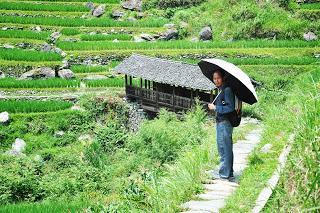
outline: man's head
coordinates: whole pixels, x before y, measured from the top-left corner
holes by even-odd
[[[214,71],[213,74],[213,80],[214,84],[218,87],[221,87],[224,83],[225,78],[224,73],[222,70],[218,69]]]

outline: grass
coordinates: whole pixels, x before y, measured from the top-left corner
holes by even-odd
[[[73,104],[69,102],[63,101],[43,101],[23,100],[5,100],[0,102],[0,110],[1,112],[6,111],[10,113],[22,113],[39,112],[54,111],[66,109],[71,107]]]
[[[316,10],[320,10],[320,3],[310,3],[308,4],[302,4],[298,7],[301,9]]]
[[[1,30],[0,33],[0,37],[3,38],[22,38],[31,39],[44,40],[48,40],[50,33],[51,32],[38,32],[26,30]]]
[[[130,40],[132,39],[132,35],[126,34],[106,34],[108,35],[103,34],[99,34],[91,35],[87,34],[84,34],[80,35],[81,40],[86,41],[96,41],[113,40],[115,39],[120,40]]]
[[[0,8],[3,10],[8,10],[37,11],[56,11],[75,12],[86,12],[90,11],[90,9],[86,7],[84,6],[86,5],[80,5],[60,4],[56,3],[52,4],[47,4],[45,3],[39,4],[24,2],[0,2]]]
[[[8,49],[0,48],[0,59],[3,60],[23,61],[40,61],[38,62],[45,61],[60,61],[63,59],[62,58],[59,54],[51,52],[43,52],[31,50],[15,49]]]
[[[177,40],[175,41],[159,41],[151,43],[147,42],[143,42],[135,43],[127,41],[116,43],[108,41],[102,41],[98,42],[92,41],[85,41],[73,43],[61,41],[57,42],[58,47],[68,51],[73,50],[106,50],[117,49],[121,50],[126,49],[135,49],[133,50],[142,49],[198,49],[221,48],[292,48],[311,47],[315,47],[319,46],[319,41],[310,42],[297,40],[293,41],[266,41],[261,40],[253,41],[245,41],[225,42],[221,41],[201,42],[192,42],[184,40]]]
[[[26,80],[18,80],[14,78],[7,77],[7,78],[0,79],[0,88],[62,88],[79,87],[80,85],[80,80],[78,79],[73,80],[57,78],[47,79]]]
[[[124,87],[124,78],[106,78],[108,79],[92,80],[86,80],[84,81],[86,85],[86,86],[91,87]]]
[[[258,94],[262,103],[261,107],[264,112],[263,118],[265,127],[263,132],[261,141],[249,158],[249,167],[247,167],[240,179],[240,185],[232,196],[228,198],[225,208],[222,209],[221,212],[231,212],[235,211],[246,212],[253,208],[256,200],[259,194],[274,171],[278,162],[278,157],[287,142],[289,135],[293,132],[300,130],[302,135],[306,134],[305,129],[315,130],[313,129],[315,114],[307,115],[308,119],[311,119],[311,123],[306,123],[300,119],[300,115],[302,116],[306,113],[308,113],[308,109],[315,109],[313,104],[308,103],[306,106],[305,98],[309,96],[304,93],[312,86],[312,82],[305,78],[311,73],[319,78],[319,70],[314,70],[310,72],[302,73],[295,78],[295,85],[289,85],[287,92],[282,94],[276,91],[263,92],[264,94]],[[305,188],[311,193],[310,201],[317,199],[316,190],[312,185],[317,177],[316,173],[307,176],[309,186],[299,187],[302,193],[295,193],[295,196],[287,194],[285,199],[281,198],[284,192],[281,185],[278,185],[277,198],[270,204],[266,210],[267,212],[271,211],[275,208],[280,211],[284,211],[303,210],[303,206],[301,202],[306,196]],[[296,186],[307,180],[302,181],[297,183],[302,175],[297,175],[295,179],[286,178],[282,180],[287,184],[291,186],[294,180]],[[272,145],[270,153],[263,153],[259,150],[267,143]],[[317,154],[308,149],[308,156],[313,159]],[[307,163],[311,172],[316,172],[315,165]],[[314,207],[318,205],[313,202],[308,202],[305,206]],[[300,160],[305,159],[305,151],[300,152]],[[312,139],[315,135],[311,135],[307,142],[313,141],[316,143],[316,139]],[[286,174],[297,174],[291,172],[287,167]],[[301,196],[300,203],[295,200]],[[290,189],[286,188],[285,193],[289,193]],[[257,106],[250,108],[257,111]],[[276,102],[277,104],[270,105],[271,102]],[[292,205],[288,203],[293,201]]]
[[[62,28],[60,32],[64,35],[68,35],[67,36],[80,34],[80,30],[76,28],[63,28],[63,30]]]
[[[48,25],[52,26],[75,27],[162,27],[168,21],[164,18],[153,18],[140,20],[135,22],[125,21],[117,21],[110,18],[104,18],[104,17],[97,19],[93,19],[71,18],[66,18],[44,17],[30,17],[8,16],[0,16],[0,23],[14,23],[25,24]]]
[[[117,0],[92,0],[92,2],[97,3],[102,3],[113,4],[117,4],[121,1]],[[36,1],[45,2],[61,2],[61,0],[38,0]],[[62,1],[65,2],[87,2],[87,0],[68,0],[66,1]],[[26,1],[35,1],[33,0],[23,0]]]

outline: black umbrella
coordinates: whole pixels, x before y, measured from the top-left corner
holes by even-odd
[[[242,101],[252,105],[258,101],[257,95],[253,85],[250,79],[240,68],[229,62],[225,61],[221,59],[214,58],[212,59],[202,59],[198,64],[203,73],[207,78],[213,82],[213,73],[216,69],[220,69],[228,75],[226,82],[232,89],[238,98]]]

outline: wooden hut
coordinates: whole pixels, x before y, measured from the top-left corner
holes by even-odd
[[[133,54],[113,69],[118,73],[125,74],[125,85],[126,97],[130,100],[138,101],[142,108],[148,111],[159,112],[160,107],[164,107],[172,111],[176,112],[189,109],[195,102],[195,98],[198,97],[205,110],[208,110],[207,104],[213,100],[214,96],[215,85],[203,75],[198,65],[191,64],[153,57],[137,54]]]

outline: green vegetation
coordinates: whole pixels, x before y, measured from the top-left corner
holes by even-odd
[[[83,5],[79,5],[61,4],[44,4],[46,3],[41,4],[37,4],[25,2],[0,2],[0,8],[3,10],[17,10],[44,11],[60,11],[73,12],[71,11],[80,12],[86,12],[91,10]]]
[[[122,41],[117,43],[109,41],[101,41],[97,42],[95,41],[71,42],[61,41],[57,42],[57,46],[63,49],[68,51],[73,50],[91,50],[130,49],[198,49],[221,48],[283,48],[288,47],[292,48],[297,47],[315,47],[319,45],[319,41],[312,41],[310,42],[298,40],[292,41],[288,41],[284,40],[280,41],[268,41],[264,40],[246,41],[245,40],[232,42],[215,41],[209,42],[196,42],[196,43],[184,40],[179,40],[175,41],[158,41],[151,44],[147,42],[134,43],[129,41]]]
[[[80,36],[81,40],[86,41],[95,41],[112,40],[116,39],[119,40],[130,40],[132,39],[132,35],[124,34],[110,34],[106,35],[102,34],[98,34],[92,35],[84,34]]]
[[[68,108],[72,106],[72,103],[64,101],[43,101],[23,100],[5,100],[0,102],[0,110],[1,112],[6,111],[10,113],[21,113],[40,112],[55,111],[64,109]]]
[[[124,85],[124,78],[106,78],[108,79],[94,80],[85,80],[86,86],[91,87],[123,87]]]
[[[51,52],[43,52],[31,50],[13,49],[8,49],[0,48],[0,59],[5,60],[25,61],[60,61],[63,59],[62,58],[59,54]]]
[[[0,33],[0,37],[3,38],[20,38],[33,39],[44,40],[48,40],[50,33],[51,32],[39,32],[23,30],[7,30],[5,31],[1,30]]]
[[[80,34],[80,30],[76,28],[63,28],[60,32],[64,35],[68,36]]]
[[[78,79],[65,79],[57,78],[45,79],[25,80],[18,80],[14,78],[7,77],[7,78],[0,79],[0,88],[60,88],[79,87],[80,85],[80,80]]]
[[[0,23],[15,23],[24,24],[47,25],[53,26],[76,27],[160,27],[167,23],[167,20],[163,18],[152,18],[140,20],[135,22],[125,21],[116,21],[110,18],[89,19],[75,18],[67,18],[45,17],[30,17],[8,16],[0,16]]]

